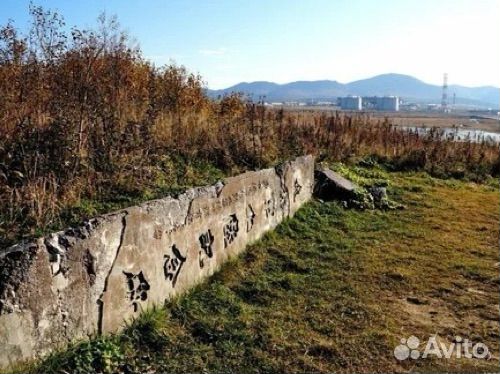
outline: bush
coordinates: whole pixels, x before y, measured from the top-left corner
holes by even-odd
[[[51,355],[46,359],[36,368],[38,373],[59,372],[63,373],[68,372],[77,374],[98,373],[112,373],[116,372],[124,356],[118,343],[112,338],[101,338],[77,344],[62,353],[55,353]]]
[[[324,160],[350,162],[360,160],[368,165],[380,162],[402,170],[427,170],[435,175],[461,177],[473,176],[476,180],[500,173],[499,146],[482,143],[444,141],[436,129],[423,135],[395,128],[388,120],[375,122],[367,117],[337,113],[330,115],[321,112],[270,110],[260,103],[246,102],[236,93],[212,101],[205,95],[203,79],[180,66],[171,65],[156,67],[144,59],[140,50],[121,29],[116,19],[99,16],[96,28],[82,30],[75,27],[68,34],[62,15],[31,5],[32,28],[23,35],[10,22],[0,29],[0,222],[0,247],[63,227],[88,214],[126,206],[139,201],[177,192],[190,185],[210,183],[224,175],[269,166],[298,155],[313,154]]]

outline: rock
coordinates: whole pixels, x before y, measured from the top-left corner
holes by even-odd
[[[340,200],[345,208],[353,208],[361,210],[369,210],[377,208],[385,210],[404,209],[403,205],[390,201],[387,194],[387,189],[379,183],[367,189],[361,187],[337,173],[327,168],[315,169],[315,177],[314,196],[318,199],[327,201],[332,200]]]
[[[384,201],[388,200],[386,188],[384,187],[373,186],[368,189],[368,190],[373,197],[375,204],[379,204]]]
[[[347,200],[356,196],[356,192],[359,188],[356,184],[343,177],[339,174],[327,168],[315,171],[315,182],[314,193],[315,197],[325,200]]]
[[[373,186],[369,188],[368,189],[369,194],[370,193],[373,198],[374,203],[377,208],[379,208],[384,209],[389,208],[389,202],[387,194],[387,191],[385,187]]]
[[[379,209],[388,210],[403,209],[406,208],[402,205],[389,200],[387,193],[386,187],[380,186],[373,186],[368,188],[368,191],[373,198],[374,206]]]
[[[343,177],[339,174],[327,168],[315,170],[315,182],[314,193],[315,197],[324,200],[340,200],[345,208],[353,208],[362,210],[369,209],[374,209],[374,200],[371,194],[367,192],[364,188],[359,187],[358,185]]]

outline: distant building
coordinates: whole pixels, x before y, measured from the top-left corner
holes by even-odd
[[[375,96],[373,97],[363,97],[363,107],[366,109],[371,109],[383,111],[399,111],[399,97],[395,96],[385,96],[381,97]]]
[[[427,111],[436,111],[440,110],[441,106],[438,104],[427,104]]]
[[[359,96],[349,96],[347,97],[341,97],[339,100],[341,109],[344,110],[361,110],[362,108],[362,98]]]
[[[399,98],[396,96],[385,96],[387,97],[383,97],[377,98],[377,109],[383,111],[399,111]]]
[[[421,109],[421,105],[420,105],[416,103],[406,103],[402,104],[400,103],[399,109],[403,111],[417,111]]]

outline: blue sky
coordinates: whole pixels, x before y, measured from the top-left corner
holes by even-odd
[[[350,81],[390,72],[409,74],[430,83],[441,84],[442,74],[447,71],[450,83],[472,86],[489,85],[500,86],[500,0],[237,0],[39,0],[34,3],[57,10],[64,15],[68,25],[92,26],[100,11],[117,15],[123,27],[139,42],[145,56],[159,64],[173,61],[201,74],[210,88],[221,88],[243,81],[268,80],[283,83],[296,80],[334,79],[344,83]],[[9,18],[20,28],[27,27],[29,0],[0,0],[0,23],[5,24]]]

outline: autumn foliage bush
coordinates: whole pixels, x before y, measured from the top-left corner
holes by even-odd
[[[0,248],[20,239],[66,224],[63,212],[84,200],[107,200],[118,194],[132,194],[145,189],[155,189],[159,179],[168,184],[167,166],[203,162],[227,173],[266,166],[297,155],[311,153],[322,159],[350,161],[367,157],[404,169],[425,169],[437,174],[455,176],[468,173],[480,176],[499,172],[499,147],[482,143],[444,141],[437,130],[424,135],[396,129],[388,121],[376,122],[367,117],[302,111],[269,110],[261,103],[248,102],[236,93],[213,101],[206,96],[201,76],[189,73],[183,66],[170,65],[158,67],[142,57],[140,50],[121,29],[116,19],[101,15],[94,29],[67,28],[61,15],[31,5],[32,24],[27,33],[21,33],[11,22],[0,29]]]

